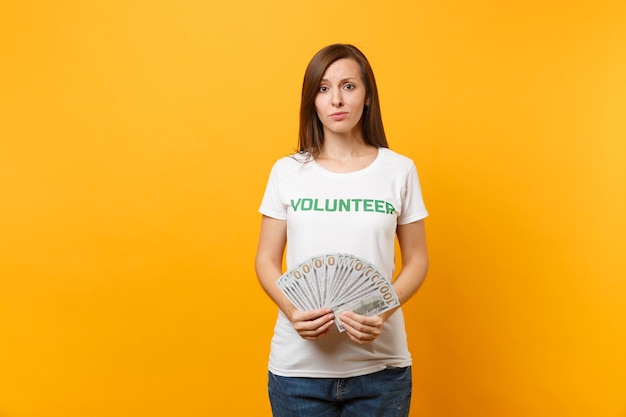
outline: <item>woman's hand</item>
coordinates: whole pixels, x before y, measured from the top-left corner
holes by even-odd
[[[316,340],[326,335],[334,323],[334,316],[331,309],[327,308],[305,311],[294,310],[292,314],[291,321],[294,328],[303,339],[312,340]]]
[[[346,311],[341,314],[339,318],[350,339],[359,344],[365,344],[373,342],[381,333],[384,320],[381,316],[364,316],[350,311]]]

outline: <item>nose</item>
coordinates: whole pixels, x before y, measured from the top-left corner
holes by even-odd
[[[343,101],[341,91],[341,89],[334,89],[332,95],[332,105],[336,107],[340,107],[343,105]]]

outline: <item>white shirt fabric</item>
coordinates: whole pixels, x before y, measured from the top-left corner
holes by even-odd
[[[412,160],[386,148],[379,148],[377,158],[363,170],[347,173],[334,173],[323,168],[312,159],[305,164],[306,155],[297,154],[278,160],[272,168],[259,212],[266,216],[287,221],[287,240],[286,263],[288,269],[312,257],[328,253],[347,253],[364,259],[376,266],[390,280],[394,272],[394,250],[396,227],[425,218],[428,214],[424,204],[417,172]],[[305,340],[299,336],[286,316],[279,310],[271,345],[269,370],[279,376],[344,378],[377,372],[388,366],[411,366],[411,358],[407,345],[402,310],[398,309],[384,324],[381,335],[371,344],[360,345],[351,341],[345,333],[338,332],[335,325],[327,335],[316,341]]]

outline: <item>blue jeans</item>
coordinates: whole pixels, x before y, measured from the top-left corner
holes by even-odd
[[[372,374],[348,378],[317,378],[283,377],[269,373],[268,389],[272,411],[274,417],[408,417],[412,390],[411,367],[398,368],[390,367]]]

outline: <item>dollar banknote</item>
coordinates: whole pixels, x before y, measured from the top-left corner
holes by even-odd
[[[349,254],[334,253],[320,255],[304,261],[296,265],[282,275],[277,281],[277,285],[298,310],[304,311],[327,307],[331,308],[334,312],[336,325],[339,331],[345,331],[338,316],[343,312],[350,311],[367,316],[377,315],[399,306],[400,303],[389,278],[385,277],[375,266],[365,260]]]

